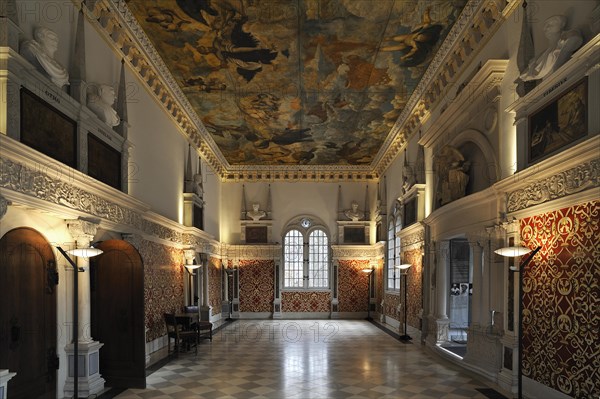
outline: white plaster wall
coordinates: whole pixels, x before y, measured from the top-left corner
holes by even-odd
[[[271,182],[273,230],[273,241],[281,243],[281,234],[287,223],[294,217],[302,214],[313,215],[321,219],[327,225],[332,242],[337,242],[337,209],[338,187],[341,186],[342,204],[342,209],[349,209],[352,201],[358,202],[360,210],[364,209],[367,183],[299,182]],[[242,182],[238,183],[222,183],[222,205],[223,213],[221,217],[221,240],[228,243],[240,243],[240,224],[242,197]],[[250,208],[253,202],[259,202],[261,209],[265,210],[269,183],[244,183],[247,202],[247,207]],[[375,183],[369,183],[369,201],[372,212],[374,206],[377,187]],[[370,229],[374,231],[374,226]]]
[[[65,346],[71,341],[72,326],[70,321],[72,312],[72,290],[73,270],[61,254],[54,250],[59,278],[59,283],[57,287],[57,345],[56,350],[59,357],[61,366],[57,373],[57,398],[62,398],[64,394],[64,385],[67,375]],[[61,245],[65,250],[74,247],[73,239],[67,230],[65,220],[61,218],[51,216],[47,214],[13,206],[9,206],[6,214],[0,222],[0,238],[10,230],[21,227],[30,227],[41,233],[52,246]]]

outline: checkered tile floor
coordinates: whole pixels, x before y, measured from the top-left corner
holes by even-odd
[[[142,398],[286,398],[403,398],[410,399],[471,398],[487,398],[475,388],[486,388],[486,384],[472,377],[457,367],[440,361],[424,351],[418,342],[402,343],[367,321],[359,320],[297,320],[241,320],[227,326],[216,333],[211,344],[207,339],[200,344],[197,357],[193,353],[183,354],[147,377],[147,389],[129,389],[116,397],[121,399]]]

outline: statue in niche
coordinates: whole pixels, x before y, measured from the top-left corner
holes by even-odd
[[[252,210],[247,212],[247,216],[253,220],[254,221],[258,221],[262,218],[266,216],[266,212],[262,210],[259,210],[259,203],[253,203],[252,206]]]
[[[375,204],[375,208],[373,214],[373,220],[377,221],[380,220],[381,208],[381,200],[377,199]]]
[[[406,194],[410,189],[416,182],[415,175],[413,168],[409,165],[405,164],[403,167],[402,174],[403,182],[402,186],[403,194]]]
[[[20,53],[30,62],[47,74],[53,83],[61,88],[69,83],[69,75],[67,70],[53,58],[58,48],[59,39],[55,32],[45,27],[39,27],[34,30],[34,39],[23,42],[20,49]]]
[[[434,164],[436,169],[438,181],[436,192],[437,200],[441,206],[460,198],[464,197],[466,192],[466,187],[469,181],[469,177],[468,173],[470,166],[470,162],[466,161],[460,152],[456,148],[449,146],[444,146],[434,160]]]
[[[115,102],[115,92],[113,87],[108,85],[101,84],[99,85],[90,85],[87,90],[88,94],[87,99],[87,105],[98,117],[102,121],[112,127],[119,125],[120,121],[120,118],[115,110],[114,111],[113,105]]]
[[[524,81],[539,80],[547,76],[562,66],[581,45],[583,41],[581,34],[576,30],[564,30],[568,19],[563,15],[555,15],[548,18],[544,24],[544,33],[548,41],[548,48],[531,62],[526,70],[520,75],[520,79]]]
[[[364,212],[360,211],[358,208],[358,203],[354,200],[351,205],[351,209],[345,210],[344,213],[346,217],[353,221],[357,221],[361,220],[364,216]]]

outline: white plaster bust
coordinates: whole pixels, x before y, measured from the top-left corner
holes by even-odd
[[[253,203],[252,206],[252,211],[247,211],[247,216],[253,220],[253,221],[257,221],[266,216],[265,212],[261,210],[259,210],[259,203]]]
[[[357,221],[361,220],[364,216],[363,212],[359,211],[357,202],[353,201],[351,205],[351,209],[345,210],[344,213],[347,217],[353,221]]]
[[[107,85],[102,84],[98,85],[90,85],[88,88],[87,105],[98,117],[102,121],[112,127],[117,126],[120,122],[120,118],[117,113],[112,107],[115,101],[115,96],[114,87]]]
[[[581,34],[576,30],[564,30],[568,19],[563,15],[555,15],[548,18],[544,24],[544,33],[548,41],[548,48],[536,58],[532,61],[526,71],[519,76],[524,81],[528,81],[541,79],[547,76],[562,66],[581,45],[583,41]]]
[[[203,196],[203,188],[202,175],[199,173],[197,173],[193,175],[193,180],[194,182],[193,187],[194,193],[198,195],[201,199]]]
[[[34,39],[23,42],[20,49],[21,54],[29,61],[48,75],[53,83],[62,88],[65,85],[69,85],[69,75],[67,70],[54,59],[54,55],[58,48],[58,37],[55,32],[45,27],[39,27],[34,30]]]

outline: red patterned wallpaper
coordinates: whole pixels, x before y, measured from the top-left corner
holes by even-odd
[[[399,294],[386,293],[384,297],[384,307],[385,315],[393,318],[400,321],[400,316],[398,313],[398,307],[400,303],[400,298]]]
[[[239,265],[239,286],[240,312],[273,312],[274,288],[274,269],[275,265],[274,260],[240,260]]]
[[[600,397],[600,273],[600,200],[550,212],[521,220],[521,234],[524,245],[531,248],[541,245],[541,250],[527,267],[523,276],[524,284],[523,343],[524,347],[523,374],[528,377],[573,397],[582,398]]]
[[[319,291],[282,291],[282,312],[331,312],[331,294],[329,291],[325,292]]]
[[[379,313],[383,313],[385,311],[381,307],[381,303],[384,297],[384,289],[383,285],[384,281],[384,260],[380,259],[377,264],[377,267],[375,272],[376,278],[375,276],[376,294],[376,302],[377,306],[376,308]]]
[[[208,292],[209,296],[208,300],[209,304],[212,308],[211,312],[213,316],[221,313],[222,297],[222,289],[221,272],[222,260],[217,258],[212,258],[212,256],[209,260],[208,275]]]
[[[369,260],[340,260],[338,271],[338,287],[339,312],[367,312],[368,288],[369,275],[361,271],[369,266]]]
[[[408,278],[407,282],[408,294],[407,303],[408,301],[407,316],[407,321],[409,325],[420,330],[421,326],[419,315],[422,308],[422,257],[420,249],[415,249],[413,250],[404,252],[404,259],[412,265],[408,270]],[[404,282],[402,282],[401,289],[404,290]],[[404,314],[402,314],[402,322],[404,322]]]
[[[184,251],[141,239],[138,250],[144,262],[144,289],[145,311],[145,325],[148,329],[145,340],[149,342],[166,334],[163,313],[180,311],[184,303],[184,295],[183,284],[184,270],[183,266],[184,262],[183,252]]]

